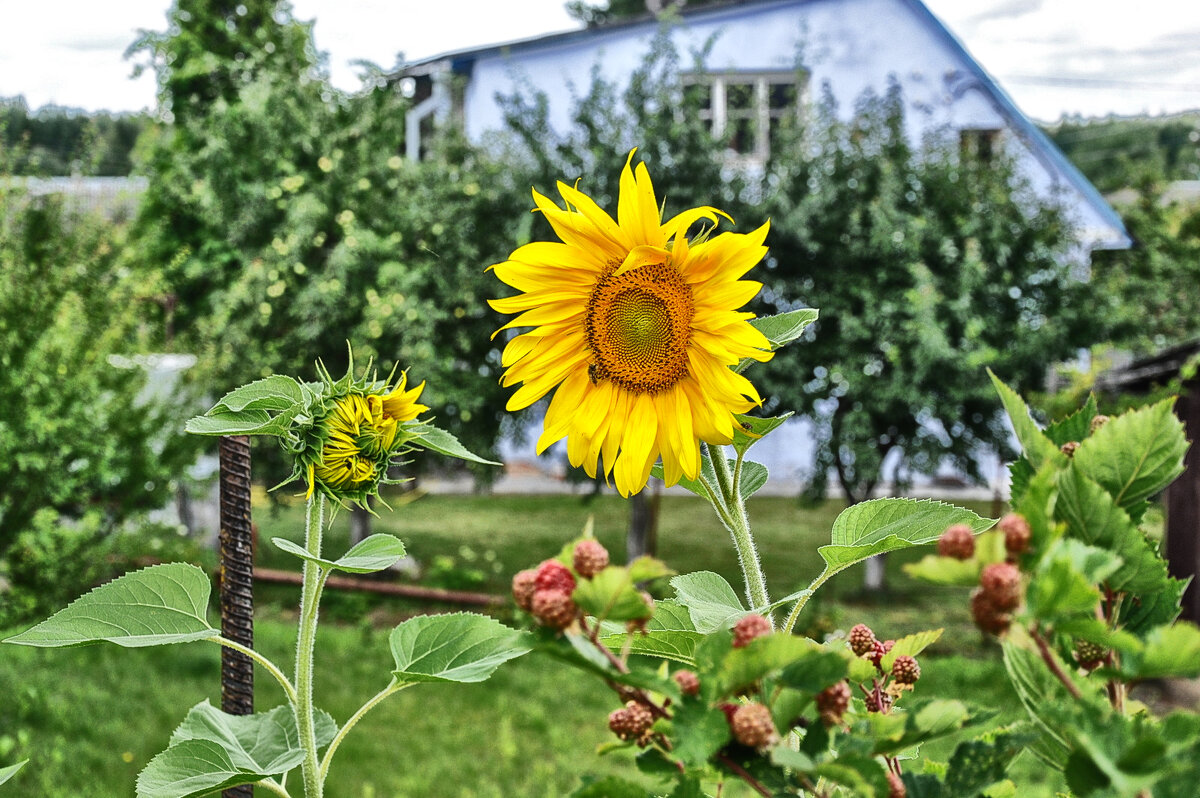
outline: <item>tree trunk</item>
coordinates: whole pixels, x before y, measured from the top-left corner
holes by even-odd
[[[661,497],[659,488],[656,484],[652,497],[647,497],[647,491],[643,490],[630,498],[630,519],[627,537],[627,561],[631,561],[640,556],[647,555],[654,556],[657,552],[657,526]]]

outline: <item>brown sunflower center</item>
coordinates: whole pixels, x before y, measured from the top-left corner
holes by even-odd
[[[694,309],[691,290],[677,270],[668,263],[649,265],[615,276],[616,265],[612,266],[598,282],[589,299],[586,314],[586,340],[596,359],[588,371],[594,383],[607,379],[632,392],[654,394],[672,387],[687,374],[687,346]]]

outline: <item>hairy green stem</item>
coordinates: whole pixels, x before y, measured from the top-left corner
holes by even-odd
[[[323,798],[323,783],[318,762],[312,694],[313,690],[313,663],[320,594],[327,571],[315,562],[306,559],[304,565],[295,672],[295,685],[297,697],[294,706],[301,745],[305,755],[302,765],[305,798]],[[325,499],[322,494],[308,500],[306,511],[305,549],[313,557],[320,557],[324,518]]]
[[[263,788],[283,798],[292,798],[289,792],[283,786],[272,779],[268,778],[255,783],[254,786]]]
[[[252,649],[237,643],[222,636],[218,636],[210,639],[221,645],[244,654],[256,662],[271,674],[284,690],[290,703],[295,704],[297,699],[296,691],[291,682],[281,670],[268,658]]]
[[[741,456],[736,460],[734,473],[731,473],[723,451],[720,447],[708,446],[708,452],[713,465],[718,485],[728,511],[723,517],[727,522],[743,574],[748,599],[751,607],[766,607],[770,604],[764,576],[746,512],[743,499],[737,491],[740,486],[742,463]],[[717,508],[718,515],[722,515],[721,510]]]
[[[791,634],[801,612],[813,594],[836,572],[827,567],[818,577],[811,582],[805,593],[798,598],[793,608],[789,614],[782,628],[782,632]]]
[[[322,783],[326,777],[334,754],[344,738],[364,715],[389,696],[406,688],[412,686],[413,683],[400,684],[393,679],[389,685],[370,699],[351,716],[338,732],[326,751],[319,767],[319,775]]]

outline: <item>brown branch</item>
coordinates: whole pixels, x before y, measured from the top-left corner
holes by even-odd
[[[329,576],[325,584],[326,588],[361,591],[423,600],[480,606],[501,606],[507,603],[507,599],[498,595],[396,584],[387,582],[339,576]],[[259,582],[302,585],[302,575],[296,572],[255,567],[254,572],[254,579]]]
[[[1077,700],[1082,697],[1078,688],[1061,667],[1049,648],[1047,643],[1036,627],[1030,627],[1030,633],[1038,648],[1042,658],[1050,670],[1067,689],[1070,694]]]
[[[745,782],[753,789],[761,795],[767,798],[771,798],[771,792],[759,782],[741,766],[724,754],[720,754],[718,758],[720,762]]]
[[[625,662],[612,653],[612,651],[599,640],[600,621],[597,619],[594,627],[589,627],[586,622],[586,618],[580,618],[580,624],[587,633],[587,638],[600,651],[619,673],[628,674],[629,669]],[[638,702],[644,704],[656,716],[669,719],[671,714],[654,702],[642,688],[633,688],[626,685],[618,685],[608,679],[609,686],[618,692],[623,688],[630,691],[636,698]]]

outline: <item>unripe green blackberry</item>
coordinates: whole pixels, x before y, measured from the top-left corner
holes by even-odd
[[[998,521],[997,527],[1004,535],[1006,550],[1012,555],[1019,555],[1028,550],[1032,535],[1030,525],[1022,515],[1015,513],[1008,513]]]
[[[1093,670],[1103,664],[1108,654],[1108,650],[1099,644],[1084,640],[1076,640],[1074,648],[1074,657],[1081,667],[1089,671]]]
[[[530,611],[535,590],[536,571],[532,569],[526,569],[515,574],[512,581],[512,593],[518,607],[523,610]]]
[[[536,590],[531,601],[531,612],[539,622],[548,627],[558,630],[568,628],[578,615],[578,608],[572,600],[570,595],[560,590]]]
[[[653,715],[647,706],[634,701],[630,701],[622,708],[614,711],[609,715],[608,724],[611,731],[620,739],[624,741],[639,739],[650,729],[654,721]]]
[[[892,677],[898,684],[910,685],[915,683],[920,677],[920,667],[915,658],[908,655],[901,655],[896,658],[893,664],[891,672]]]
[[[535,581],[535,590],[540,591],[559,591],[568,594],[572,593],[576,586],[576,581],[568,568],[556,560],[551,559],[542,562],[536,570]]]
[[[1092,418],[1090,425],[1090,433],[1093,434],[1110,420],[1110,416],[1099,414]]]
[[[960,560],[967,560],[974,556],[976,543],[972,529],[965,524],[952,524],[939,537],[937,545],[939,555]]]
[[[680,670],[673,673],[673,678],[679,687],[682,694],[686,696],[694,696],[698,694],[700,689],[700,682],[698,676],[693,672],[689,670]]]
[[[609,553],[599,542],[591,538],[587,538],[576,544],[573,553],[573,565],[575,570],[581,577],[589,579],[609,565]]]
[[[843,716],[849,705],[851,694],[848,684],[844,681],[840,681],[817,694],[816,701],[820,719],[827,727],[841,724]]]
[[[907,798],[907,791],[901,777],[893,772],[889,771],[886,773],[889,787],[888,798]]]
[[[772,629],[770,621],[762,615],[752,613],[745,616],[735,623],[732,629],[733,635],[733,648],[739,648],[746,646],[753,640],[771,633]]]
[[[857,624],[849,631],[847,639],[851,649],[856,655],[861,657],[872,651],[876,643],[876,639],[872,630],[864,624]]]
[[[1019,604],[1021,596],[1021,577],[1019,569],[1013,564],[1004,562],[989,564],[983,568],[980,578],[980,586],[991,602],[997,608],[1004,611],[1014,610]]]
[[[764,705],[753,702],[738,706],[733,712],[730,718],[730,725],[734,738],[743,745],[753,748],[762,748],[774,744],[779,738],[770,710]]]

